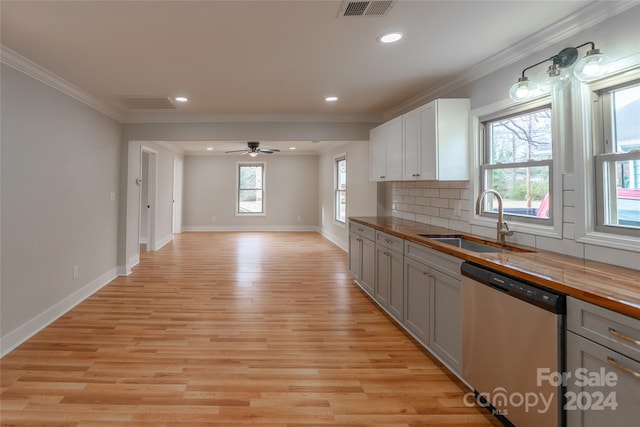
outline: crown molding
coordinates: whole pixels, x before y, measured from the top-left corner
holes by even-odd
[[[544,49],[554,45],[578,33],[594,26],[637,5],[637,1],[633,0],[621,1],[623,2],[605,1],[595,1],[573,14],[507,48],[493,56],[482,61],[464,72],[444,81],[440,84],[417,95],[386,111],[382,115],[385,120],[389,120],[454,90],[528,57]]]
[[[124,120],[124,114],[120,111],[113,108],[98,100],[87,92],[68,82],[59,76],[46,69],[3,45],[0,45],[0,62],[44,84],[49,86],[78,101],[120,122]]]
[[[381,115],[363,114],[347,114],[343,115],[333,114],[204,114],[182,115],[138,114],[134,113],[127,116],[122,123],[131,124],[156,123],[380,123],[384,120]]]

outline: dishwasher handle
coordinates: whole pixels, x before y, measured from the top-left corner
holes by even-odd
[[[551,312],[558,314],[566,314],[566,296],[546,288],[501,274],[484,267],[464,261],[461,265],[461,274],[480,283],[494,288],[511,296],[532,304]]]

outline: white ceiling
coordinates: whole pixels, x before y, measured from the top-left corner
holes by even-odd
[[[81,89],[102,103],[120,111],[127,120],[151,117],[164,119],[221,115],[325,115],[347,117],[377,117],[416,95],[424,92],[585,7],[590,1],[396,1],[384,17],[337,17],[343,1],[4,1],[0,3],[2,45],[34,62]],[[128,111],[116,98],[120,96],[189,96],[189,102],[169,111]],[[406,37],[395,45],[380,45],[375,38],[390,30],[403,31]],[[340,101],[330,104],[323,101],[326,95],[337,95]]]

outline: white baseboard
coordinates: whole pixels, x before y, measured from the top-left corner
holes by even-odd
[[[166,245],[172,241],[173,237],[173,235],[171,234],[169,235],[164,237],[160,239],[156,240],[156,246],[155,251],[159,250]]]
[[[129,276],[132,272],[132,268],[139,264],[140,260],[140,254],[136,254],[130,258],[126,266],[119,266],[118,269],[118,275],[121,276]]]
[[[289,232],[293,231],[298,232],[318,232],[319,230],[317,226],[183,226],[183,232],[230,232],[255,231],[259,232],[261,231],[276,232],[280,231]]]
[[[90,296],[109,283],[118,276],[118,268],[113,268],[88,284],[68,296],[54,305],[50,307],[40,314],[17,328],[0,339],[0,357],[3,357],[21,344],[40,331]]]
[[[344,242],[344,241],[329,233],[324,229],[321,229],[319,232],[321,235],[330,241],[343,250],[343,251],[348,252],[348,242]]]

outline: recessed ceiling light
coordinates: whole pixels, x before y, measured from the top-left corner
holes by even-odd
[[[206,150],[208,151],[212,151],[215,149],[212,147],[207,147]]]
[[[293,147],[289,147],[289,150],[296,150],[296,147],[292,146]]]
[[[338,97],[336,96],[327,96],[325,99],[326,102],[336,102],[338,99]]]
[[[385,44],[393,43],[398,41],[403,38],[403,33],[399,32],[391,32],[383,35],[378,38],[378,41]]]
[[[189,99],[183,96],[179,96],[174,98],[174,100],[177,102],[187,102],[188,100]]]

